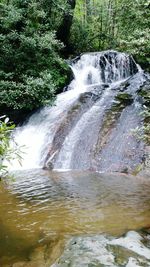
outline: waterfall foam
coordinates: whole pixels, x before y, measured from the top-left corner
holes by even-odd
[[[17,128],[14,133],[14,138],[16,143],[21,146],[23,145],[25,154],[23,156],[22,167],[15,161],[12,162],[11,169],[18,169],[23,168],[23,169],[43,167],[47,155],[55,160],[54,168],[82,168],[81,165],[85,165],[85,168],[89,168],[88,155],[80,158],[80,164],[73,164],[72,160],[74,160],[73,154],[79,145],[79,141],[88,123],[90,126],[90,121],[95,119],[95,124],[91,124],[91,127],[95,127],[95,134],[94,131],[89,134],[93,135],[98,134],[99,128],[105,112],[111,105],[116,92],[115,88],[139,71],[138,67],[131,56],[113,51],[104,51],[106,52],[83,54],[78,61],[72,61],[71,66],[74,75],[74,79],[69,86],[67,91],[58,95],[55,103],[53,107],[47,106],[45,107],[31,116],[27,123],[22,126]],[[76,122],[74,118],[73,126],[65,137],[60,147],[56,150],[52,149],[53,143],[56,138],[56,134],[65,120],[71,107],[75,109],[80,96],[83,95],[83,102],[87,102],[84,98],[91,92],[91,98],[96,95],[99,99],[86,110]],[[88,150],[89,143],[87,142],[83,149],[84,154],[90,154],[91,146]],[[90,139],[93,147],[95,140]],[[90,127],[88,127],[86,132],[90,131]],[[101,96],[98,95],[101,90]]]

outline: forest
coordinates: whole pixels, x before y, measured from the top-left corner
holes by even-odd
[[[70,79],[70,70],[65,60],[76,56],[84,52],[100,51],[104,50],[113,49],[132,54],[137,61],[145,70],[149,70],[150,57],[149,53],[150,49],[150,0],[143,0],[65,0],[43,0],[1,0],[0,7],[0,52],[1,56],[0,63],[0,109],[1,113],[7,113],[13,119],[17,121],[17,114],[21,112],[22,116],[53,100],[58,92],[61,92]]]

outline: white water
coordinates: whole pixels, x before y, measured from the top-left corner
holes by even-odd
[[[133,72],[130,67],[130,61],[128,56],[122,53],[115,53],[107,57],[108,53],[97,53],[85,54],[81,56],[80,60],[75,63],[71,66],[74,74],[74,78],[69,87],[70,90],[59,95],[58,96],[54,106],[52,107],[47,106],[40,111],[31,116],[27,123],[23,127],[18,127],[14,133],[15,142],[20,146],[25,146],[21,149],[24,151],[22,163],[22,167],[16,160],[12,162],[10,168],[13,169],[27,169],[41,167],[48,152],[56,132],[57,125],[62,121],[65,115],[74,102],[78,99],[79,95],[85,91],[89,91],[91,86],[106,83],[110,85],[109,87],[103,95],[100,101],[99,112],[104,99],[111,93],[111,88],[114,82],[123,80],[129,77]],[[64,153],[66,153],[65,160],[61,165],[61,168],[66,168],[70,165],[67,161],[70,155],[70,150],[72,150],[78,134],[75,127],[70,134],[70,136],[65,139],[62,150],[59,155],[58,162],[63,161]],[[76,126],[80,132],[80,127],[95,111],[97,107],[93,107],[89,112],[85,113]]]
[[[74,150],[76,143],[78,140],[78,139],[82,133],[83,130],[86,126],[88,124],[92,121],[97,114],[99,114],[103,115],[104,108],[103,105],[105,99],[110,93],[110,87],[108,87],[105,92],[103,96],[98,103],[93,106],[86,112],[83,115],[76,125],[72,130],[68,136],[66,136],[65,140],[62,147],[57,160],[54,166],[55,169],[69,169],[71,168],[70,164],[71,165],[72,154]]]
[[[38,112],[31,116],[28,122],[23,127],[18,127],[14,133],[14,139],[16,143],[20,146],[22,151],[21,155],[23,159],[20,166],[18,160],[14,160],[10,165],[10,169],[28,169],[42,167],[43,159],[46,155],[48,151],[48,147],[51,142],[56,131],[56,121],[58,124],[62,120],[65,113],[76,99],[79,93],[74,94],[73,90],[65,92],[59,95],[53,107],[48,106],[42,109]],[[45,141],[47,145],[44,155],[42,155],[43,145],[44,147]]]

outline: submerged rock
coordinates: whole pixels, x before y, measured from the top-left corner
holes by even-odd
[[[0,266],[3,267],[49,267],[53,264],[52,263],[56,261],[56,260],[60,255],[61,254],[64,247],[64,241],[60,239],[55,243],[49,243],[44,246],[38,247],[33,250],[29,256],[29,259],[25,261],[19,261],[12,264],[2,265]]]

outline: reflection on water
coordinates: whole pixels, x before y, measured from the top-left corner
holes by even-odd
[[[149,181],[143,178],[137,178],[130,176],[118,174],[103,174],[88,172],[81,172],[77,171],[71,172],[50,172],[42,170],[33,170],[31,171],[20,171],[15,173],[16,181],[7,183],[2,182],[0,185],[0,199],[1,203],[0,210],[0,266],[8,261],[14,260],[15,258],[22,259],[27,258],[31,250],[40,244],[44,244],[49,240],[54,240],[62,239],[68,236],[81,234],[104,233],[109,233],[113,235],[121,234],[130,229],[138,229],[149,225],[150,213],[150,190]]]

